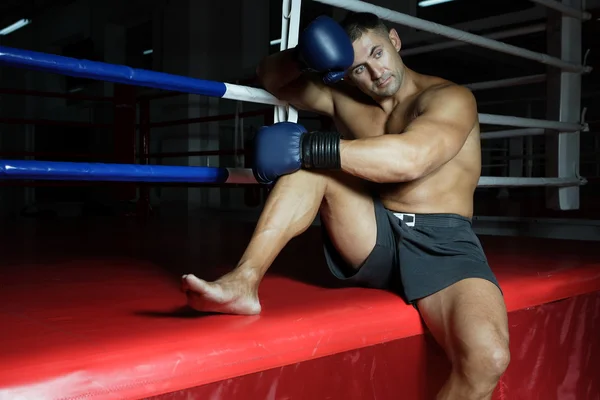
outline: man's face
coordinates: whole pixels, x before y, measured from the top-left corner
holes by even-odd
[[[395,30],[391,30],[388,37],[384,34],[373,31],[366,32],[358,39],[353,42],[353,46],[355,56],[353,65],[348,71],[347,77],[362,91],[368,95],[375,98],[383,98],[392,96],[397,92],[401,85],[403,76],[403,64],[398,53],[400,49],[400,41]]]

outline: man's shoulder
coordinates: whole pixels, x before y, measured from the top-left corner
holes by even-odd
[[[418,98],[418,108],[423,109],[432,104],[442,104],[448,102],[458,103],[467,106],[477,107],[474,96],[470,89],[462,85],[453,82],[438,78],[423,89]]]
[[[281,91],[273,94],[279,98],[288,102],[293,106],[301,110],[310,111],[325,115],[332,116],[339,107],[347,107],[352,103],[363,103],[372,102],[372,99],[367,96],[354,87],[343,81],[327,84],[323,82],[321,75],[314,73],[304,73],[302,77],[289,84]]]
[[[478,111],[476,99],[470,89],[464,86],[448,81],[439,81],[439,83],[428,86],[419,96],[416,107],[416,115],[420,117],[427,117],[439,121],[445,121],[444,123],[449,125],[454,124],[467,126],[471,128],[478,122]]]
[[[331,93],[335,100],[348,100],[363,103],[373,103],[373,99],[364,93],[354,86],[342,81],[332,84],[328,85]]]

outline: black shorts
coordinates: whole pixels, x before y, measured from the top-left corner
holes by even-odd
[[[491,270],[480,242],[472,228],[471,220],[457,214],[420,214],[396,213],[386,209],[376,197],[374,201],[377,226],[377,237],[375,247],[359,269],[354,269],[345,262],[332,243],[325,228],[323,232],[325,256],[331,272],[338,278],[352,285],[391,290],[401,295],[409,304],[433,294],[463,279],[476,277],[488,280],[500,288],[495,276]]]

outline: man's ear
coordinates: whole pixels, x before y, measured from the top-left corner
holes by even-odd
[[[396,50],[396,51],[400,51],[402,43],[397,32],[394,28],[390,29],[390,30],[388,35],[389,39],[394,46]]]

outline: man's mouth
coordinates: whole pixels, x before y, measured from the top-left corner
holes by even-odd
[[[392,75],[391,77],[391,75],[382,80],[379,80],[376,85],[378,87],[383,87],[387,85],[391,80]]]

